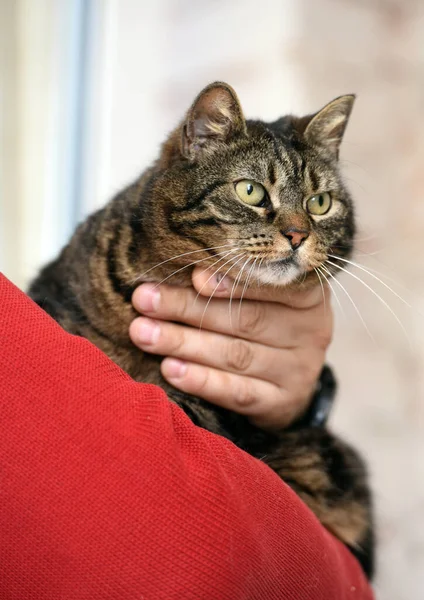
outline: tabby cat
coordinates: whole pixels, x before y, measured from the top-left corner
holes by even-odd
[[[224,265],[229,276],[244,283],[248,272],[252,285],[305,286],[317,283],[317,268],[335,269],[326,262],[329,253],[347,258],[352,250],[355,227],[352,202],[338,169],[338,150],[355,99],[351,94],[334,99],[316,114],[300,118],[285,116],[272,123],[245,119],[233,88],[221,81],[207,86],[197,97],[182,123],[167,138],[155,163],[108,204],[81,224],[58,258],[44,268],[32,284],[28,294],[70,333],[88,338],[136,380],[160,385],[196,424],[229,439],[270,466],[305,501],[325,527],[348,546],[370,577],[373,569],[373,535],[371,502],[364,465],[354,450],[323,428],[295,425],[275,435],[261,431],[243,417],[176,390],[160,376],[160,357],[143,353],[130,342],[128,328],[136,314],[131,304],[131,295],[140,281],[167,282],[190,287],[193,263],[201,258],[203,267]],[[248,258],[254,267],[241,271]]]

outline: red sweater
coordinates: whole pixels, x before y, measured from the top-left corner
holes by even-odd
[[[354,557],[317,522],[313,514],[271,470],[227,441],[193,425],[185,415],[159,388],[136,383],[90,343],[67,333],[0,274],[0,429],[0,600],[282,600],[372,600],[372,593]]]

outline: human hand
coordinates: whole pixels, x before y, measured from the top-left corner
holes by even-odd
[[[294,292],[284,288],[265,287],[247,290],[243,297],[242,305],[234,299],[241,297],[242,287],[233,290],[231,303],[229,299],[234,282],[225,278],[214,292],[217,282],[208,272],[197,268],[193,273],[193,289],[165,285],[143,284],[133,293],[133,305],[143,316],[136,318],[130,326],[130,337],[135,345],[147,352],[166,356],[161,365],[162,376],[176,388],[246,416],[256,425],[265,429],[275,429],[286,426],[302,414],[308,405],[324,362],[326,350],[331,340],[333,320],[328,289],[319,287],[300,292]]]

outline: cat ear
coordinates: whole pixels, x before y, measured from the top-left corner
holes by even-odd
[[[343,136],[355,99],[355,95],[345,95],[335,99],[310,118],[303,135],[307,142],[314,146],[317,146],[328,153],[334,158],[338,158],[339,149]]]
[[[198,95],[188,113],[182,130],[182,154],[187,158],[194,160],[199,153],[213,147],[218,142],[224,142],[236,135],[246,135],[246,124],[239,101],[235,92],[229,85],[221,82],[216,82],[209,85]]]

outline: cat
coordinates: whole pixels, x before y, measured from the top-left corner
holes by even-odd
[[[326,262],[329,254],[347,258],[353,250],[355,229],[353,203],[339,171],[338,152],[354,101],[354,95],[339,96],[315,114],[303,117],[285,116],[272,123],[245,119],[237,95],[229,85],[217,81],[200,92],[183,120],[163,144],[158,159],[138,179],[80,225],[57,259],[45,266],[29,288],[29,295],[67,331],[89,339],[136,380],[160,385],[197,425],[226,437],[270,466],[304,501],[327,529],[349,547],[370,579],[373,573],[374,551],[372,504],[364,463],[355,451],[323,427],[293,426],[273,435],[260,430],[243,417],[176,390],[161,377],[159,357],[143,353],[131,343],[127,330],[136,313],[131,304],[132,292],[143,281],[162,282],[189,287],[195,262],[218,269],[225,262],[228,276],[247,282],[241,267],[250,258],[249,284],[300,287],[315,285],[321,268],[334,275],[335,266]]]

